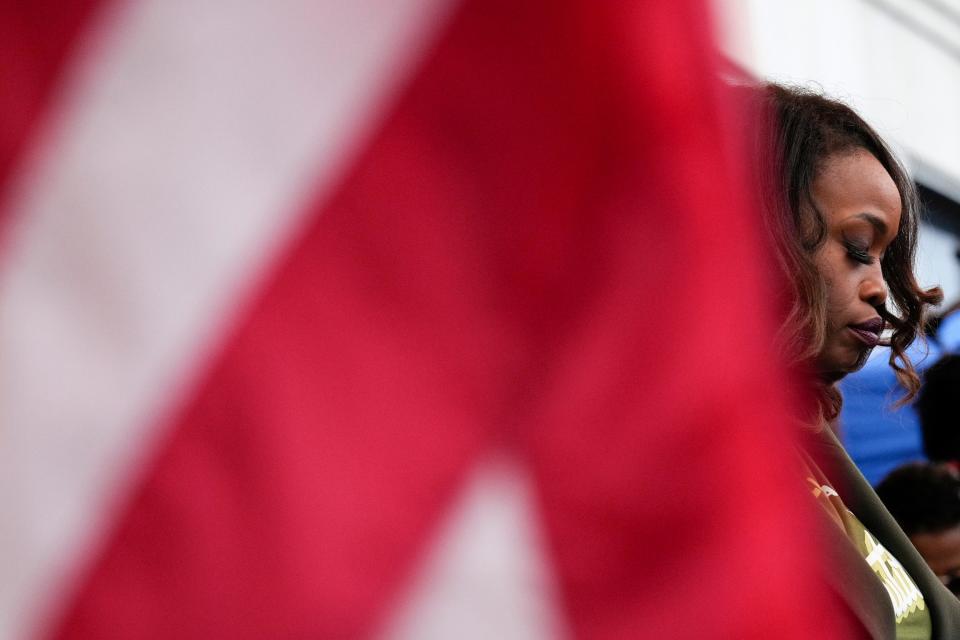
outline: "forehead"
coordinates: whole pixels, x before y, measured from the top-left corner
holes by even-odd
[[[822,164],[813,185],[813,195],[830,224],[840,222],[850,217],[865,213],[880,217],[894,236],[899,226],[902,206],[901,195],[895,182],[877,158],[863,148],[830,155]]]
[[[914,544],[935,571],[943,572],[960,569],[960,524],[942,532],[915,534],[910,537]]]

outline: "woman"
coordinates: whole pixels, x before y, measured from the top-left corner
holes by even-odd
[[[768,84],[759,90],[761,113],[767,124],[763,141],[761,187],[767,231],[784,281],[782,344],[792,363],[809,379],[815,401],[805,417],[802,471],[824,525],[822,549],[830,567],[826,580],[870,638],[960,638],[960,604],[933,575],[840,446],[830,428],[842,405],[836,382],[862,366],[872,349],[879,344],[890,346],[890,363],[911,400],[919,386],[918,377],[905,351],[918,335],[926,308],[942,298],[938,289],[923,290],[917,283],[912,268],[916,244],[918,205],[912,181],[880,137],[851,108],[812,92]]]

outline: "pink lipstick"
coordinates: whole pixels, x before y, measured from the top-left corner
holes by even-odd
[[[880,342],[880,335],[884,329],[885,323],[881,317],[876,317],[867,321],[849,326],[852,332],[868,347],[874,347]]]

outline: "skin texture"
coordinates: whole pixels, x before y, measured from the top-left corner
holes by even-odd
[[[901,198],[895,183],[877,159],[866,150],[857,149],[829,156],[825,161],[812,189],[814,203],[823,215],[827,229],[826,239],[814,253],[814,262],[826,282],[828,317],[826,339],[816,363],[820,376],[832,382],[861,367],[872,349],[849,327],[879,317],[877,309],[886,302],[887,288],[880,266],[881,257],[898,232],[901,218]]]
[[[960,524],[946,530],[934,533],[921,533],[910,536],[911,540],[932,570],[938,576],[946,583],[953,577],[960,575]]]

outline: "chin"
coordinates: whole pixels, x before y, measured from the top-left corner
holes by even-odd
[[[820,376],[822,380],[826,383],[831,385],[839,381],[849,373],[848,371],[836,370],[832,370],[828,371],[822,371]]]
[[[825,362],[821,361],[819,368],[819,374],[821,379],[829,384],[835,383],[839,381],[849,374],[857,371],[863,368],[867,361],[872,349],[858,350],[854,353],[846,353],[843,358],[838,358],[830,362]]]
[[[848,372],[853,372],[858,371],[864,367],[873,349],[871,348],[869,349],[861,350],[856,361],[853,366]]]

